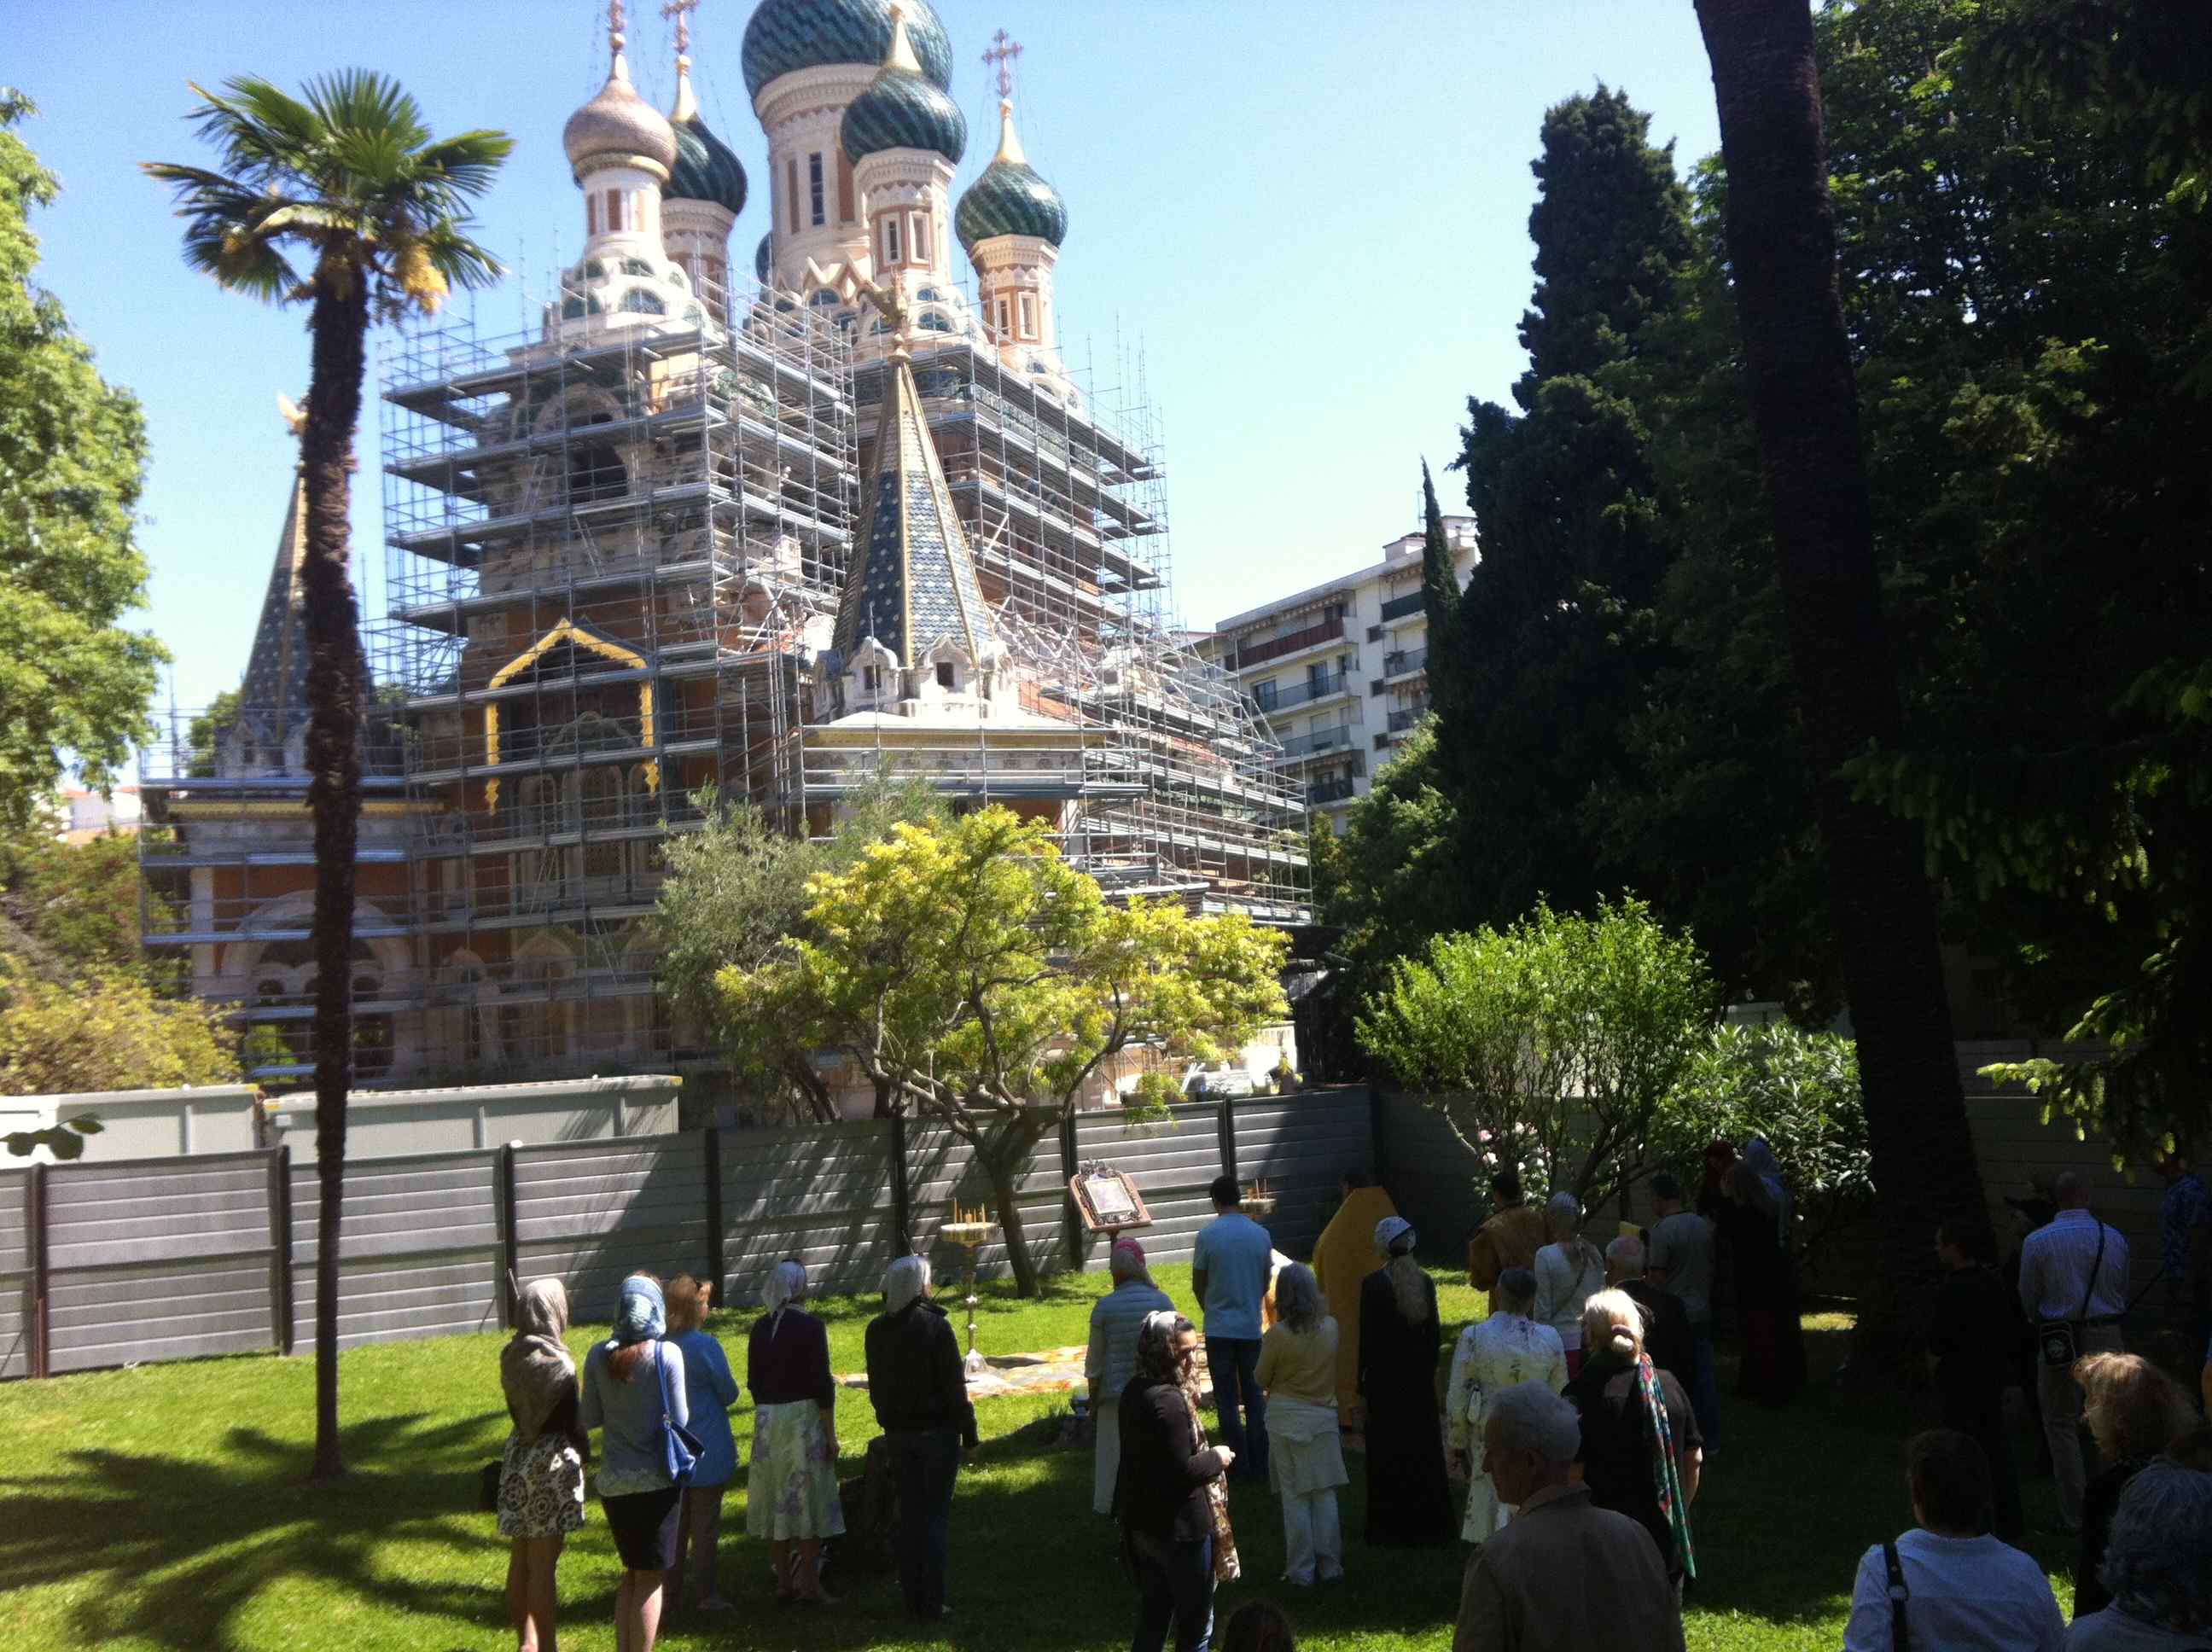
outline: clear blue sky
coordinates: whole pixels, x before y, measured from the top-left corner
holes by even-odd
[[[1516,326],[1528,295],[1530,161],[1543,108],[1601,80],[1626,88],[1685,166],[1717,146],[1710,82],[1690,0],[936,0],[956,47],[954,89],[971,123],[963,188],[994,148],[995,96],[979,55],[1001,25],[1024,44],[1018,102],[1028,154],[1067,198],[1072,222],[1059,270],[1064,348],[1073,361],[1141,339],[1164,425],[1178,606],[1199,624],[1371,561],[1377,545],[1416,525],[1419,460],[1432,461],[1448,511],[1466,508],[1459,477],[1444,475],[1468,394],[1500,397],[1523,364]],[[176,653],[176,698],[192,707],[238,681],[279,527],[291,458],[273,398],[305,388],[303,317],[224,295],[182,265],[165,191],[135,171],[140,159],[205,160],[181,118],[193,100],[185,83],[252,71],[294,87],[313,73],[360,64],[394,74],[422,100],[434,131],[503,127],[519,147],[484,207],[478,234],[515,272],[477,302],[479,324],[504,331],[521,325],[520,276],[534,292],[582,240],[577,197],[558,145],[562,122],[604,77],[603,9],[583,0],[210,0],[42,7],[12,0],[15,76],[41,108],[21,133],[64,182],[62,200],[33,221],[44,242],[40,279],[61,298],[107,375],[143,399],[153,445],[143,541],[154,565],[149,623]],[[757,191],[732,240],[741,266],[765,227],[764,145],[737,61],[750,0],[707,0],[696,19],[695,69],[708,119],[744,160]],[[383,560],[372,414],[356,495],[356,548],[369,612],[380,607]],[[652,1],[632,6],[631,62],[643,89],[665,106],[673,80],[668,27]]]

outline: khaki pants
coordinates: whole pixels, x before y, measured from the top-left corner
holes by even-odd
[[[2043,1423],[2051,1455],[2059,1499],[2062,1527],[2068,1532],[2079,1530],[2087,1477],[2081,1429],[2084,1402],[2082,1392],[2069,1370],[2038,1364],[2038,1386]],[[2120,1327],[2106,1326],[2085,1328],[2080,1338],[2081,1353],[2122,1351],[2123,1344]]]

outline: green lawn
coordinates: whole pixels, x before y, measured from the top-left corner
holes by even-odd
[[[0,1645],[25,1649],[491,1649],[509,1644],[500,1592],[507,1553],[488,1516],[471,1511],[477,1469],[505,1436],[493,1335],[360,1349],[343,1361],[349,1481],[330,1491],[303,1487],[312,1432],[312,1361],[252,1356],[9,1384],[0,1397]],[[955,1503],[951,1625],[921,1636],[900,1616],[895,1581],[860,1580],[834,1614],[776,1611],[760,1545],[725,1537],[726,1587],[741,1610],[716,1620],[673,1620],[667,1648],[945,1648],[1104,1652],[1127,1645],[1132,1605],[1107,1525],[1089,1513],[1090,1453],[1055,1449],[1036,1424],[1065,1402],[1012,1399],[981,1406],[986,1446]],[[1695,1512],[1703,1579],[1687,1619],[1692,1649],[1834,1648],[1856,1558],[1866,1544],[1905,1524],[1898,1445],[1918,1421],[1905,1406],[1818,1390],[1780,1416],[1730,1407],[1728,1434]],[[1349,1582],[1315,1597],[1279,1587],[1279,1519],[1264,1490],[1239,1485],[1233,1505],[1247,1577],[1222,1594],[1223,1610],[1255,1593],[1285,1599],[1309,1649],[1447,1648],[1463,1555],[1456,1545],[1422,1554],[1370,1552],[1359,1542],[1364,1495],[1357,1457],[1345,1500]],[[1061,1279],[1042,1303],[988,1296],[981,1335],[986,1349],[1006,1353],[1079,1343],[1103,1274]],[[563,1648],[609,1649],[617,1560],[597,1511],[562,1560]],[[839,1370],[860,1370],[866,1302],[824,1304]],[[865,1394],[843,1394],[839,1428],[848,1461],[876,1428]],[[1844,1321],[1809,1320],[1816,1372],[1834,1365]],[[2038,1552],[2068,1603],[2069,1549],[2049,1541]],[[1474,1293],[1439,1275],[1449,1321],[1476,1312]],[[2031,1524],[2053,1515],[2050,1483],[2029,1481]],[[742,1374],[742,1315],[716,1316]],[[1162,1268],[1161,1284],[1187,1301],[1188,1269]],[[725,1524],[742,1531],[742,1494],[733,1490]]]

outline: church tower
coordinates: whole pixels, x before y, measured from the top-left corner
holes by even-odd
[[[867,264],[878,288],[896,290],[903,310],[921,289],[949,280],[951,238],[947,210],[951,185],[966,144],[966,122],[956,102],[923,74],[908,37],[903,5],[893,0],[891,39],[882,66],[866,88],[848,106],[839,128],[842,150],[854,167],[868,232]]]
[[[678,155],[662,191],[663,237],[667,255],[684,270],[692,288],[718,315],[726,307],[729,277],[729,238],[748,197],[748,179],[738,158],[703,120],[690,78],[689,14],[699,0],[671,0],[676,18],[677,94],[669,118]]]
[[[1054,273],[1068,221],[1060,195],[1029,165],[1017,134],[1006,59],[1021,48],[1002,40],[999,54],[1001,133],[999,149],[990,166],[961,197],[954,223],[976,273],[983,325],[1006,366],[1036,376],[1064,401],[1077,396],[1057,351]]]

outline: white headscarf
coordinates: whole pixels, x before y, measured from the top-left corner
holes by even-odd
[[[1412,1224],[1402,1218],[1394,1214],[1381,1219],[1375,1229],[1374,1242],[1377,1251],[1385,1255],[1394,1254],[1400,1249],[1411,1250],[1418,1241]],[[1402,1235],[1407,1238],[1401,1248],[1397,1243]]]
[[[806,1285],[805,1272],[802,1265],[793,1260],[784,1260],[773,1269],[763,1288],[763,1304],[777,1321],[793,1301],[803,1296]]]
[[[920,1299],[929,1288],[931,1272],[927,1260],[921,1255],[908,1255],[895,1260],[887,1269],[884,1288],[886,1315],[902,1311]]]

